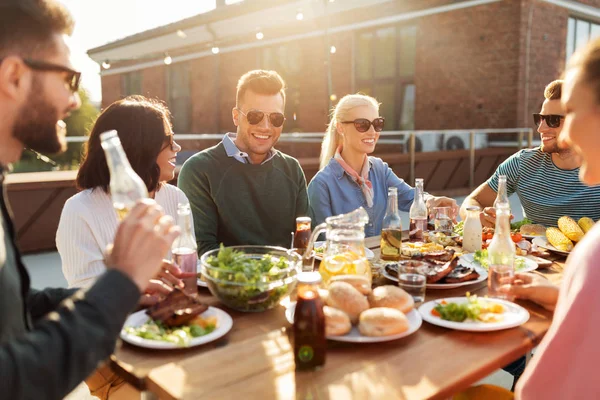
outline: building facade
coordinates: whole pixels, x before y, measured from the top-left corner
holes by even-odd
[[[545,85],[560,76],[567,58],[574,50],[600,34],[600,0],[237,0],[233,4],[220,0],[215,10],[89,50],[89,56],[102,65],[102,107],[128,94],[141,94],[165,100],[172,111],[176,133],[219,133],[233,129],[231,110],[235,104],[235,87],[240,76],[251,69],[264,68],[277,70],[288,83],[285,132],[323,132],[330,108],[345,94],[361,92],[375,96],[381,103],[381,113],[386,119],[386,130],[428,130],[533,127],[531,113],[539,111]]]

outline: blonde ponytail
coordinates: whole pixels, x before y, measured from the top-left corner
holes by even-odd
[[[337,123],[346,120],[348,114],[353,108],[361,106],[372,106],[379,110],[379,103],[373,97],[361,94],[351,94],[343,97],[331,112],[330,121],[324,136],[321,148],[320,161],[320,170],[324,169],[334,155],[341,142],[341,136],[337,131]]]

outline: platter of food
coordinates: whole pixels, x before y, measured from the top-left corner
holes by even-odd
[[[530,316],[528,311],[519,305],[505,300],[482,298],[467,295],[467,297],[458,297],[434,300],[423,304],[419,307],[419,312],[424,320],[431,324],[451,329],[478,332],[496,331],[520,326],[528,320]]]
[[[232,318],[225,311],[201,304],[198,300],[185,294],[180,290],[175,290],[164,299],[147,310],[141,310],[130,315],[126,320],[120,335],[121,339],[131,344],[142,347],[154,349],[178,349],[184,347],[193,347],[214,341],[225,335],[233,326]]]
[[[414,306],[414,300],[408,293],[399,287],[390,285],[382,286],[372,289],[368,278],[358,275],[336,276],[329,285],[327,292],[323,297],[325,305],[323,309],[325,320],[326,338],[335,341],[357,343],[367,343],[384,342],[399,339],[410,335],[418,330],[422,323],[422,318]],[[288,321],[293,325],[296,302],[287,307],[285,314]]]
[[[487,272],[488,268],[488,259],[487,248],[473,253],[466,254],[460,257],[462,261],[484,268]],[[515,267],[515,272],[522,273],[534,271],[538,268],[538,264],[532,259],[521,256],[516,256],[514,265]]]
[[[427,280],[426,287],[430,289],[451,289],[474,284],[485,281],[488,275],[487,270],[473,263],[467,261],[462,257],[455,257],[452,251],[443,253],[427,255],[418,260],[427,263],[425,275]],[[384,265],[382,269],[382,274],[388,279],[398,283],[398,263],[391,262]]]
[[[322,260],[324,252],[325,252],[325,246],[326,242],[324,241],[318,241],[314,243],[315,258],[318,260]],[[365,255],[368,260],[370,260],[374,259],[375,255],[371,249],[365,247]]]
[[[555,247],[548,241],[546,237],[537,237],[532,240],[532,243],[538,246],[539,247],[550,251],[561,255],[568,256],[570,253],[570,251],[566,251],[560,250]]]

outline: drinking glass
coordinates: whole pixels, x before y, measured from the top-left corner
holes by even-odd
[[[488,277],[488,295],[491,297],[498,298],[506,300],[513,301],[515,298],[499,289],[504,286],[505,287],[509,285],[515,273],[514,267],[511,265],[494,264],[489,266]]]
[[[408,260],[406,261],[398,261],[398,286],[412,296],[415,303],[423,302],[425,298],[426,284],[426,269],[428,264],[424,262]]]
[[[302,272],[310,272],[314,271],[314,265],[316,253],[313,249],[307,257],[303,257],[305,253],[306,249],[293,248],[288,251],[288,252],[295,253],[301,257],[302,257]]]
[[[452,231],[454,227],[451,216],[450,217],[451,211],[451,207],[434,207],[434,220],[435,230],[440,231]]]

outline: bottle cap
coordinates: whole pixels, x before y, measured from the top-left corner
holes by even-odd
[[[308,284],[317,284],[321,282],[322,278],[320,273],[316,271],[312,272],[302,272],[298,274],[298,278],[297,278],[299,283]]]
[[[311,218],[306,216],[302,216],[304,217],[297,217],[296,219],[296,223],[309,223],[311,222]]]

